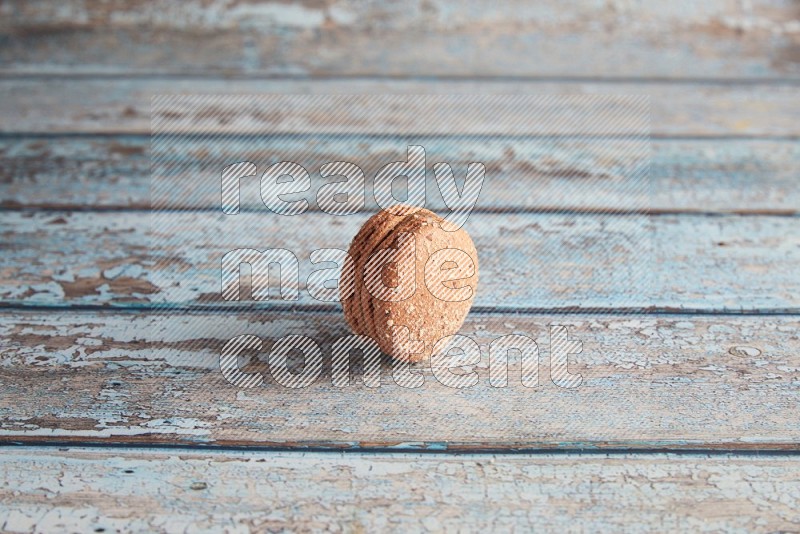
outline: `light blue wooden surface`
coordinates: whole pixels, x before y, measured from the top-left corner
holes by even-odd
[[[28,447],[0,449],[0,529],[11,531],[204,529],[211,531],[338,527],[347,530],[462,528],[472,530],[528,525],[562,529],[792,531],[800,525],[795,478],[800,422],[800,337],[798,333],[800,116],[800,19],[795,1],[781,0],[686,2],[515,2],[504,4],[435,0],[418,4],[341,2],[266,3],[167,2],[157,5],[68,1],[52,4],[10,1],[0,4],[0,387],[0,442]],[[585,350],[571,365],[586,381],[574,392],[556,387],[454,390],[438,386],[426,369],[430,389],[369,391],[361,385],[339,391],[326,373],[313,388],[291,397],[271,384],[245,394],[221,382],[217,349],[234,332],[256,332],[269,342],[286,332],[309,333],[327,347],[334,336],[348,333],[336,306],[301,300],[297,308],[266,302],[258,311],[208,300],[204,313],[186,312],[206,291],[202,286],[171,287],[174,273],[187,268],[213,280],[217,249],[202,246],[208,232],[222,232],[212,215],[175,214],[172,249],[148,235],[150,100],[155,93],[501,93],[649,95],[652,106],[651,218],[616,214],[599,223],[593,212],[641,208],[611,180],[625,160],[591,151],[579,161],[547,140],[533,138],[483,145],[497,171],[470,223],[485,272],[477,305],[464,327],[485,353],[493,338],[514,332],[531,334],[547,350],[547,325],[568,323]],[[347,245],[361,218],[323,229],[321,213],[309,213],[315,231],[276,219],[272,239],[305,254],[317,246]],[[639,235],[653,248],[645,291],[627,276],[633,265],[607,253],[616,238],[632,253]],[[358,450],[425,449],[441,456],[302,454],[306,447]],[[554,206],[541,198],[587,176],[594,183]],[[552,156],[553,167],[516,167],[505,161],[510,148],[519,158]],[[182,207],[212,207],[214,191],[194,188]],[[334,156],[341,146],[311,143],[314,158]],[[600,315],[567,313],[563,306],[602,307]],[[232,447],[278,446],[284,452],[233,452]],[[571,266],[562,277],[543,269],[555,260]],[[85,448],[89,444],[146,446],[143,450]],[[387,146],[367,138],[364,150],[380,156]],[[518,449],[559,450],[560,455],[517,455]],[[173,266],[154,270],[152,248]],[[259,228],[257,202],[243,216]],[[610,456],[576,454],[582,449],[605,449]],[[197,445],[226,447],[214,453],[196,450]],[[398,118],[386,112],[376,129]],[[154,302],[181,309],[152,310]],[[284,149],[307,149],[302,140]]]

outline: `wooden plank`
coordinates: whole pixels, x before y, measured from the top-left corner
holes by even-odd
[[[341,313],[161,313],[4,311],[0,317],[2,360],[0,371],[0,438],[7,442],[148,443],[343,448],[419,448],[454,451],[479,450],[606,448],[800,450],[800,316],[621,315],[471,314],[460,331],[481,347],[481,361],[462,370],[479,374],[477,384],[461,390],[446,386],[434,378],[427,363],[414,368],[425,378],[421,387],[411,390],[392,381],[390,364],[384,361],[380,388],[366,388],[357,365],[346,387],[333,386],[330,368],[331,343],[350,333]],[[324,362],[322,375],[307,388],[289,389],[272,380],[268,354],[277,338],[292,334],[306,335],[319,344]],[[505,389],[488,384],[488,345],[511,332],[535,339],[540,349],[539,387],[523,387],[518,360],[513,357]],[[240,389],[226,382],[219,368],[220,349],[230,338],[247,333],[263,339],[263,350],[248,370],[263,372],[265,383],[253,389]],[[560,388],[550,380],[550,324],[566,325],[572,338],[582,342],[582,353],[570,356],[569,372],[583,376],[578,388]]]
[[[611,141],[600,143],[547,139],[491,139],[481,141],[480,158],[487,166],[487,180],[477,205],[481,210],[545,210],[556,208],[592,211],[603,210],[637,210],[648,204],[651,213],[686,212],[797,214],[800,210],[800,192],[795,183],[800,170],[800,142],[776,140],[655,140],[652,144],[648,199],[633,193],[618,178],[621,170],[630,169],[635,158],[628,159],[621,149],[631,142]],[[143,136],[76,136],[56,137],[22,136],[0,138],[0,207],[47,209],[146,209],[150,207],[150,138]],[[312,137],[295,139],[266,139],[255,152],[245,144],[235,151],[231,140],[218,144],[217,154],[202,153],[206,160],[233,161],[234,156],[247,154],[261,166],[278,159],[302,156],[310,172],[318,168],[313,162],[333,161],[345,156],[334,141]],[[186,192],[172,205],[187,208],[219,208],[219,193],[192,180],[193,187],[185,188],[190,176],[160,177],[160,184],[173,183],[172,187]],[[466,141],[451,145],[446,152],[457,173],[476,157],[468,151],[477,142]],[[365,135],[357,159],[379,157],[391,141]],[[185,167],[200,164],[196,141],[187,139],[182,148]],[[445,205],[432,178],[428,187],[428,208],[441,211]],[[243,195],[244,209],[260,207],[256,195]],[[431,138],[418,141],[430,151],[442,143],[442,139]],[[319,174],[312,172],[312,187],[315,193],[322,184]],[[372,195],[366,194],[367,209],[377,209]],[[311,209],[318,207],[312,199]]]
[[[472,213],[466,225],[479,251],[481,279],[474,306],[485,309],[578,308],[585,310],[610,308],[773,311],[793,311],[799,309],[800,217],[668,216],[655,217],[611,215]],[[0,297],[5,305],[194,306],[272,307],[283,304],[338,309],[338,304],[318,302],[307,292],[305,282],[312,271],[324,267],[311,265],[308,254],[323,247],[347,250],[351,239],[370,214],[339,217],[315,212],[287,218],[264,210],[230,217],[216,212],[168,212],[153,218],[148,212],[5,212],[4,248],[13,252],[7,257],[0,282]],[[223,301],[220,294],[221,258],[225,253],[241,247],[287,249],[299,258],[299,285],[291,278],[284,286],[299,287],[298,300],[280,301],[276,292],[262,302]],[[277,291],[278,276],[270,276],[270,284]]]
[[[349,94],[434,93],[443,95],[466,94],[617,95],[649,96],[651,105],[651,131],[654,136],[688,136],[695,137],[760,136],[797,137],[800,133],[800,117],[796,103],[800,95],[800,86],[780,84],[758,84],[730,85],[679,83],[662,84],[574,82],[482,81],[416,81],[359,79],[346,80],[230,80],[149,78],[145,79],[48,79],[48,84],[36,79],[0,79],[0,112],[5,119],[0,127],[0,132],[25,133],[81,132],[150,134],[151,98],[160,94],[259,94],[276,93]],[[213,113],[196,127],[206,131],[271,133],[283,115],[279,113],[261,113],[254,115],[244,112],[221,121]],[[401,110],[390,107],[370,116],[369,130],[380,133],[391,133],[409,117],[424,117],[423,110],[405,107]],[[625,133],[631,119],[630,110],[623,106],[610,108],[604,122],[596,124]],[[532,122],[515,124],[542,135],[562,130],[558,122]],[[637,134],[643,131],[638,123],[633,127]],[[512,115],[512,108],[503,112]],[[451,133],[463,133],[454,128]]]
[[[761,457],[682,455],[514,455],[510,456],[402,454],[378,455],[363,454],[224,452],[30,448],[26,447],[0,450],[0,465],[6,484],[0,488],[0,528],[7,532],[52,531],[89,532],[125,530],[181,532],[230,529],[255,530],[328,530],[350,532],[393,530],[477,531],[526,529],[531,525],[550,531],[638,531],[642,530],[791,531],[800,528],[798,457]]]
[[[261,3],[251,0],[236,3],[173,0],[150,6],[116,0],[112,2],[68,0],[55,7],[21,0],[3,3],[1,64],[5,73],[123,74],[134,73],[225,75],[373,76],[482,76],[612,78],[627,77],[729,79],[798,78],[800,74],[800,14],[791,0],[755,0],[745,3],[729,0],[673,4],[657,3],[633,4],[580,1],[566,7],[556,0],[532,3],[521,0],[496,4],[450,0],[433,0],[416,5],[361,2]]]

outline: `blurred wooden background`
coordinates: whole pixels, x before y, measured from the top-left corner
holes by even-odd
[[[574,531],[617,529],[800,531],[800,114],[800,2],[789,0],[502,2],[431,0],[410,2],[92,1],[0,1],[0,248],[0,441],[0,529],[5,531],[228,530],[476,530],[538,527]],[[374,392],[358,384],[340,391],[324,379],[301,393],[271,387],[245,392],[219,385],[218,351],[233,329],[246,328],[267,337],[301,330],[325,340],[348,332],[337,309],[303,312],[274,307],[257,316],[229,310],[179,311],[166,320],[151,309],[170,290],[152,283],[148,228],[150,157],[150,98],[163,93],[560,93],[650,95],[652,110],[652,234],[656,271],[651,292],[620,288],[638,310],[609,306],[591,318],[538,307],[524,287],[508,294],[490,285],[481,298],[504,306],[472,312],[463,329],[485,346],[496,337],[519,330],[542,337],[549,322],[569,324],[585,350],[573,367],[586,378],[581,388],[453,390],[432,384],[416,391],[390,386]],[[521,183],[499,181],[480,201],[476,237],[479,247],[530,249],[564,221]],[[184,321],[204,325],[202,338],[170,342],[170,326]],[[316,238],[289,226],[275,228],[281,240],[312,246]],[[353,218],[323,236],[345,244],[362,220]],[[599,208],[587,194],[571,207],[575,221]],[[193,268],[209,258],[158,250]],[[561,177],[575,172],[575,162],[561,161]],[[547,186],[546,176],[534,169],[532,177]]]

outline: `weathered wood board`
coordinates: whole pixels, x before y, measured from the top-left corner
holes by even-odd
[[[531,3],[523,0],[493,4],[472,1],[434,0],[418,3],[335,2],[262,3],[251,0],[235,3],[174,0],[153,5],[115,1],[61,1],[57,6],[20,0],[5,2],[2,9],[0,64],[4,72],[78,75],[192,74],[224,76],[282,76],[489,77],[535,77],[693,79],[797,79],[800,75],[800,12],[791,0],[777,0],[631,3],[579,1],[566,6],[557,0]]]
[[[630,315],[470,314],[461,332],[482,347],[481,361],[462,370],[478,373],[479,383],[459,390],[440,384],[426,364],[413,369],[424,376],[424,384],[415,390],[394,383],[389,362],[385,362],[380,388],[367,388],[355,361],[349,386],[333,386],[330,369],[331,343],[350,332],[340,313],[244,313],[42,312],[8,310],[0,315],[1,362],[0,373],[0,440],[7,442],[73,441],[83,443],[167,443],[299,447],[460,450],[565,449],[584,448],[797,450],[800,442],[800,327],[797,316]],[[320,345],[325,363],[322,375],[308,388],[289,389],[271,379],[269,353],[276,338],[292,334],[308,336]],[[527,335],[540,346],[539,387],[523,387],[518,360],[512,359],[505,389],[488,384],[488,347],[496,338],[513,333]],[[218,366],[222,344],[238,334],[258,335],[265,345],[248,371],[264,373],[264,385],[242,390],[226,382]],[[571,337],[582,342],[582,352],[570,357],[570,373],[582,375],[582,383],[576,388],[560,388],[550,379],[550,324],[567,325]]]
[[[704,2],[560,2],[428,0],[418,3],[167,0],[153,5],[121,0],[67,0],[53,4],[10,0],[0,6],[0,531],[47,531],[444,530],[507,531],[523,525],[551,531],[794,531],[800,529],[800,188],[800,11],[795,0],[712,0]],[[247,185],[239,227],[263,236],[263,247],[286,247],[300,257],[300,300],[234,304],[219,299],[219,256],[237,245],[216,213],[218,189],[195,186],[173,206],[179,210],[150,229],[151,99],[155,94],[572,94],[571,116],[586,117],[585,95],[617,95],[602,121],[511,121],[513,106],[491,108],[487,122],[448,124],[448,133],[492,134],[479,142],[489,170],[486,188],[467,226],[480,250],[482,280],[476,306],[460,332],[478,342],[482,360],[460,370],[477,373],[479,383],[463,390],[444,386],[424,364],[413,369],[425,379],[417,390],[393,382],[391,362],[383,360],[381,388],[366,388],[357,362],[347,387],[332,384],[331,345],[349,333],[338,304],[314,301],[307,292],[308,252],[320,247],[344,247],[375,207],[370,192],[364,212],[329,225],[309,193],[312,211],[295,220],[268,213]],[[206,109],[200,116],[179,103],[155,115],[171,127],[250,136],[207,151],[187,140],[177,154],[188,164],[237,156],[252,145],[259,167],[277,155],[272,144],[281,132],[289,133],[282,146],[315,162],[347,153],[326,133],[341,127],[361,136],[364,154],[381,160],[398,147],[386,143],[404,117],[435,118],[429,102],[408,99],[411,109],[385,106],[364,123],[345,113],[335,122],[307,115],[303,129],[292,125],[283,109]],[[289,333],[309,336],[321,346],[325,364],[321,376],[305,389],[285,389],[269,373],[274,340]],[[491,342],[512,332],[535,338],[540,350],[539,386],[525,387],[512,354],[508,388],[491,387],[488,357]],[[239,334],[258,335],[265,344],[246,369],[263,373],[265,384],[245,391],[226,382],[218,365],[223,343]],[[550,379],[549,325],[564,324],[584,350],[570,357],[569,369],[583,378],[578,388],[560,388]],[[632,192],[622,176],[651,156],[650,193]],[[464,142],[447,156],[463,168],[474,152]],[[181,173],[166,178],[166,187],[184,188],[194,177]],[[649,97],[651,123],[643,129],[640,97]],[[628,149],[650,134],[653,154]],[[433,120],[413,134],[436,134],[443,121]],[[433,154],[447,139],[430,135],[425,142]],[[442,211],[442,198],[430,186],[429,206]],[[563,145],[585,137],[579,156]]]
[[[0,114],[4,119],[0,127],[0,132],[24,133],[84,132],[110,134],[129,133],[150,134],[151,97],[162,94],[258,94],[281,93],[308,94],[477,94],[610,95],[624,99],[635,95],[650,97],[651,132],[654,137],[797,137],[800,133],[800,115],[796,103],[800,97],[800,85],[771,83],[737,84],[699,84],[693,83],[645,84],[632,82],[506,81],[438,81],[362,79],[350,80],[295,80],[289,79],[239,80],[167,78],[97,79],[48,78],[46,84],[37,79],[0,78]],[[275,125],[273,113],[260,113],[257,117],[244,112],[241,116],[210,116],[200,125],[206,133],[214,131],[268,133]],[[371,131],[391,131],[400,123],[399,116],[415,116],[423,110],[404,108],[375,115],[370,122]],[[632,116],[624,106],[620,109],[612,109],[604,124],[623,133]],[[561,131],[556,123],[543,122],[527,125],[541,135]],[[638,135],[643,130],[637,122],[633,129]]]
[[[481,281],[474,305],[479,309],[594,309],[623,308],[793,312],[800,303],[800,217],[688,216],[637,217],[606,215],[473,213],[466,225],[480,252]],[[307,256],[315,249],[333,247],[347,250],[352,237],[370,214],[342,217],[312,212],[291,218],[264,211],[237,214],[236,227],[221,213],[170,212],[150,231],[151,217],[147,212],[5,212],[2,238],[10,252],[0,278],[0,297],[5,305],[42,305],[147,306],[156,303],[171,306],[203,305],[217,307],[228,303],[247,310],[245,303],[221,300],[221,257],[239,247],[288,249],[298,257],[300,280],[288,280],[286,287],[299,287],[298,300],[278,301],[276,297],[256,304],[311,305],[332,310],[335,305],[318,302],[307,292],[305,283],[314,267]],[[278,276],[270,276],[270,284],[277,289]],[[305,227],[315,227],[315,232],[298,232]]]
[[[699,212],[757,214],[800,214],[800,188],[796,187],[800,168],[800,142],[780,140],[655,140],[647,160],[650,166],[645,191],[625,186],[620,173],[632,168],[624,149],[632,143],[623,141],[598,143],[548,139],[483,139],[480,151],[488,173],[478,204],[479,210],[544,211],[555,208],[588,211],[640,210],[644,206],[652,213]],[[0,137],[0,207],[36,209],[148,209],[151,204],[150,137],[140,136],[34,136]],[[233,141],[224,142],[215,157],[223,161],[248,152],[246,147],[256,145],[249,155],[262,169],[278,157],[291,155],[288,145],[307,160],[303,162],[312,174],[314,193],[323,182],[310,161],[333,161],[344,156],[335,142],[318,138],[296,139],[294,143],[268,136],[232,151]],[[159,183],[184,192],[172,202],[173,207],[219,209],[219,190],[200,186],[194,176],[159,177]],[[392,158],[386,139],[364,136],[361,156]],[[449,161],[457,173],[476,157],[463,149],[471,144],[462,142],[460,152],[449,154]],[[434,180],[429,175],[427,199],[429,208],[440,210],[445,207]],[[184,146],[187,167],[196,163],[200,156],[189,139]],[[257,195],[242,195],[243,209],[261,208],[261,203]],[[368,187],[365,209],[378,209]],[[434,138],[418,140],[427,147],[440,145],[442,140]],[[318,208],[312,199],[310,209]]]
[[[110,532],[114,530],[192,532],[212,530],[324,530],[344,532],[447,530],[511,530],[523,523],[547,531],[616,530],[735,531],[792,531],[800,528],[800,484],[796,475],[800,461],[795,457],[753,457],[686,455],[514,455],[510,456],[403,454],[214,452],[179,450],[19,448],[0,450],[0,469],[5,483],[0,488],[0,528],[7,532],[52,531]]]

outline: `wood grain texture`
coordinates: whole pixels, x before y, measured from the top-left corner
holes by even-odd
[[[157,532],[324,530],[333,532],[416,531],[510,531],[535,525],[538,530],[569,532],[592,530],[734,532],[794,531],[800,527],[798,464],[797,457],[709,457],[698,455],[580,455],[450,456],[410,454],[372,455],[359,454],[160,451],[129,450],[12,448],[0,451],[0,469],[5,476],[0,492],[0,528],[7,532],[127,530]]]
[[[638,3],[581,1],[569,10],[556,0],[490,4],[457,0],[426,0],[415,4],[329,1],[277,2],[70,0],[52,4],[12,0],[0,3],[0,173],[0,231],[0,485],[0,531],[221,530],[508,530],[533,526],[550,530],[791,531],[800,528],[798,457],[800,444],[800,204],[796,184],[800,163],[800,8],[795,0],[724,0]],[[460,390],[443,386],[423,364],[424,386],[409,390],[391,380],[391,363],[383,360],[381,388],[365,388],[358,365],[344,389],[331,384],[331,344],[349,332],[337,304],[317,304],[305,290],[311,249],[346,246],[367,214],[330,223],[318,212],[294,220],[258,211],[258,203],[246,203],[239,230],[300,255],[300,301],[251,305],[219,301],[219,256],[237,245],[214,213],[176,213],[167,224],[148,229],[150,102],[155,94],[373,93],[649,95],[654,143],[652,207],[663,215],[648,219],[586,212],[642,208],[615,179],[626,158],[586,149],[579,162],[548,142],[565,131],[551,121],[528,121],[522,139],[487,140],[496,172],[469,227],[481,253],[482,282],[477,305],[461,331],[479,343],[482,359],[461,371],[478,373],[478,385]],[[305,390],[283,388],[271,377],[269,353],[277,337],[305,334],[321,345],[325,363],[321,377]],[[491,341],[510,333],[529,335],[541,349],[539,387],[524,388],[514,356],[507,389],[490,387],[487,355]],[[169,120],[209,132],[273,134],[285,127],[280,109],[197,115],[180,108],[169,110]],[[238,334],[259,335],[265,344],[246,369],[264,373],[265,384],[246,391],[227,384],[218,366],[223,343]],[[559,388],[550,378],[548,327],[563,324],[584,347],[569,363],[584,381],[575,389]],[[398,110],[388,106],[364,126],[343,115],[357,133],[390,134],[404,116],[430,117],[430,106]],[[582,134],[622,135],[641,133],[624,104]],[[217,190],[193,188],[178,207],[212,209]],[[295,148],[320,159],[342,152],[334,146],[299,142]],[[199,450],[199,446],[293,449],[292,453]],[[573,454],[578,449],[638,451],[645,454]],[[421,455],[386,453],[390,448],[463,454]],[[371,140],[364,151],[380,159],[387,147]],[[349,450],[349,455],[297,452],[309,448]],[[563,308],[602,308],[607,313],[569,314]],[[556,204],[546,201],[566,188],[576,191]],[[206,157],[197,149],[181,156],[197,162]],[[171,177],[177,189],[192,177]],[[448,133],[468,133],[460,123]]]
[[[366,388],[356,362],[348,387],[334,387],[330,372],[331,343],[350,332],[341,313],[173,313],[4,311],[0,317],[2,364],[0,371],[0,440],[18,442],[52,441],[275,446],[297,448],[484,450],[604,448],[647,449],[797,449],[800,442],[800,324],[797,316],[748,317],[691,315],[633,316],[527,314],[471,314],[460,331],[481,346],[481,362],[462,369],[478,373],[478,384],[460,390],[440,384],[426,363],[414,368],[423,375],[424,384],[414,390],[394,383],[389,362],[384,362],[381,387]],[[291,334],[306,335],[319,344],[324,360],[323,374],[307,388],[289,389],[272,380],[268,354],[277,338]],[[507,388],[492,387],[488,382],[488,345],[496,339],[511,333],[526,335],[538,343],[540,351],[539,387],[523,387],[518,360],[512,356]],[[238,334],[258,335],[265,345],[246,370],[264,373],[264,385],[242,390],[226,382],[218,365],[222,344]],[[559,388],[550,380],[549,324],[567,325],[571,337],[582,342],[582,352],[570,357],[570,372],[582,375],[582,384],[572,389]]]
[[[647,196],[624,185],[621,172],[632,168],[626,141],[584,142],[549,139],[504,139],[481,141],[480,158],[487,166],[487,180],[478,203],[479,210],[637,210],[648,206],[652,213],[674,212],[800,214],[800,190],[795,186],[800,169],[800,142],[776,140],[656,140],[652,142]],[[0,138],[0,207],[35,209],[149,209],[151,194],[150,138],[145,136],[21,136]],[[234,142],[219,143],[214,158],[222,161],[246,154],[263,168],[274,160],[300,156],[311,174],[314,194],[323,183],[315,164],[348,156],[349,160],[367,158],[384,162],[399,145],[388,140],[365,136],[357,154],[348,155],[333,141],[311,137],[293,141],[267,138],[234,148]],[[159,177],[164,187],[180,188],[185,193],[171,204],[178,208],[219,208],[219,193],[216,188],[200,187],[192,176]],[[461,142],[444,152],[457,173],[476,157],[468,151],[478,142]],[[212,154],[198,151],[202,144],[186,140],[181,156],[186,166],[199,165],[201,154],[208,159]],[[429,176],[427,206],[437,211],[445,206],[433,179]],[[241,199],[246,209],[260,208],[259,196],[247,194]],[[430,151],[443,143],[441,139],[429,138],[418,141]],[[377,210],[369,185],[366,197],[367,209]],[[318,208],[312,199],[311,209]]]
[[[465,226],[479,250],[481,280],[474,306],[492,309],[569,308],[654,308],[661,309],[797,311],[799,294],[800,217],[685,216],[612,216],[561,214],[511,214],[473,213]],[[6,305],[49,305],[148,306],[156,303],[171,306],[230,306],[246,309],[251,305],[326,306],[310,296],[305,283],[313,269],[309,254],[320,247],[346,249],[369,213],[340,217],[311,212],[293,217],[276,215],[265,209],[232,217],[214,212],[168,212],[154,218],[146,212],[5,212],[3,238],[8,255],[0,281],[0,297]],[[299,287],[293,278],[284,286],[299,288],[298,300],[279,301],[277,291],[266,301],[252,302],[223,301],[221,297],[221,258],[227,252],[242,247],[287,249],[299,258]],[[278,276],[270,276],[270,286],[277,290]],[[327,309],[338,309],[338,304],[328,303]]]
[[[262,94],[270,93],[357,94],[391,93],[476,94],[611,95],[642,95],[650,97],[652,134],[657,137],[670,136],[708,137],[745,136],[797,137],[800,133],[800,117],[796,103],[800,95],[800,86],[789,84],[646,84],[629,82],[597,83],[591,82],[465,81],[341,80],[238,80],[167,78],[125,79],[48,79],[46,84],[40,79],[0,79],[0,111],[5,119],[0,127],[0,132],[25,133],[80,132],[150,134],[151,97],[161,94]],[[208,116],[194,127],[206,132],[216,131],[266,133],[275,127],[275,114],[261,113],[255,117],[245,113],[240,116]],[[388,134],[403,123],[398,114],[407,117],[422,113],[419,109],[387,110],[371,117],[370,130]],[[631,117],[624,108],[615,115],[613,110],[604,123],[622,131]],[[529,128],[543,135],[556,125],[547,122],[530,124]],[[643,131],[637,126],[636,133]]]
[[[233,5],[220,1],[167,1],[154,5],[118,0],[112,2],[68,0],[55,6],[18,0],[3,3],[1,64],[5,73],[126,74],[137,73],[159,74],[335,76],[448,77],[452,76],[751,79],[800,77],[800,11],[792,0],[754,0],[743,4],[734,0],[661,3],[595,2],[583,0],[566,7],[556,0],[532,3],[522,0],[493,4],[475,1],[439,0],[405,3],[307,1],[299,3],[242,1]]]

